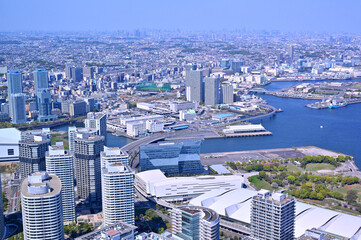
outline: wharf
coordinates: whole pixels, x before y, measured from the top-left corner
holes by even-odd
[[[225,134],[225,137],[229,138],[234,137],[245,137],[262,136],[268,136],[272,135],[272,132],[268,131],[264,131],[260,132],[251,132],[235,133],[231,133]]]

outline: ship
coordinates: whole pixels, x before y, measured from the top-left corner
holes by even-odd
[[[339,104],[332,104],[328,106],[328,108],[333,109],[334,108],[338,108],[347,106],[347,103],[341,103]]]
[[[338,101],[333,99],[328,106],[328,108],[332,109],[334,108],[338,108],[347,106],[347,102],[343,101],[344,100]]]

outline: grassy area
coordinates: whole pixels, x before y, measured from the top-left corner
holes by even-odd
[[[299,168],[297,167],[293,164],[288,164],[287,166],[287,170],[293,172],[304,172]]]
[[[19,167],[19,163],[0,163],[0,172],[3,173],[14,173]]]
[[[336,167],[332,165],[327,163],[310,163],[306,165],[306,169],[307,171],[311,171],[328,170],[334,170],[335,168]]]
[[[261,180],[256,177],[258,176],[252,176],[251,179],[252,179],[251,181],[253,184],[257,189],[261,189],[274,190],[274,188],[270,185],[272,184],[270,184],[264,180]]]
[[[344,194],[345,197],[347,193],[350,190],[354,190],[358,192],[358,202],[360,202],[361,200],[361,184],[354,184],[352,185],[348,185],[344,187],[342,187],[335,189],[335,192],[340,192],[338,193]]]
[[[67,137],[67,133],[65,134],[52,134],[51,137],[51,145],[55,145],[56,142],[63,142],[65,150],[69,150],[69,141],[65,138]]]

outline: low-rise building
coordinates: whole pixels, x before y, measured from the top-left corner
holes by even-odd
[[[158,169],[137,173],[135,176],[135,186],[138,191],[141,192],[144,196],[173,201],[190,199],[213,190],[216,189],[226,191],[238,189],[244,186],[244,177],[236,175],[214,176],[210,176],[178,177],[167,177]]]

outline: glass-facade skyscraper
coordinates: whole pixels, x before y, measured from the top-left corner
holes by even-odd
[[[34,82],[36,94],[37,107],[39,111],[39,115],[38,120],[41,121],[45,121],[54,120],[55,116],[51,114],[52,106],[51,95],[49,87],[48,72],[44,69],[38,69],[34,71]]]
[[[9,109],[9,113],[13,123],[17,124],[18,123],[25,123],[26,121],[25,100],[25,96],[22,92],[22,74],[18,71],[10,71],[7,75],[8,89]]]
[[[205,79],[205,105],[212,106],[219,104],[219,78],[207,77]]]

